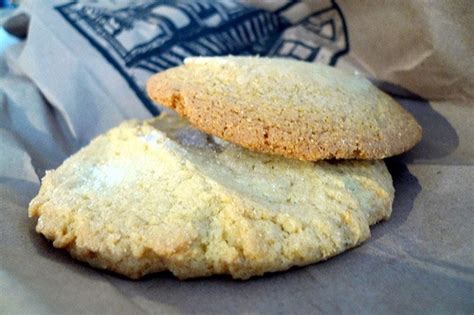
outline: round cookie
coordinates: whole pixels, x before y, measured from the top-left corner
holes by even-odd
[[[93,266],[114,271],[132,278],[138,278],[149,273],[169,270],[179,278],[206,276],[214,274],[229,274],[236,278],[244,279],[267,272],[278,271],[323,260],[359,244],[370,236],[369,226],[390,216],[394,192],[391,179],[383,161],[306,162],[252,152],[219,139],[215,139],[189,127],[173,115],[163,115],[163,117],[141,123],[135,121],[127,122],[92,141],[89,145],[65,161],[58,169],[46,173],[38,195],[30,202],[29,217],[38,217],[36,230],[52,241],[54,246],[68,250],[72,256]]]
[[[147,83],[147,92],[153,100],[175,110],[199,129],[255,151],[281,155],[302,160],[339,159],[381,159],[407,151],[421,140],[421,128],[414,118],[389,96],[375,87],[367,79],[324,65],[277,58],[241,57],[198,57],[186,59],[184,65],[155,74]]]

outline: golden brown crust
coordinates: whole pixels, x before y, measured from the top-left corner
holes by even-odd
[[[421,138],[421,128],[414,118],[396,102],[365,79],[350,75],[329,67],[289,60],[248,57],[226,57],[222,58],[193,58],[185,65],[156,74],[148,81],[147,90],[152,100],[175,110],[199,129],[255,151],[276,154],[301,160],[340,159],[380,159],[399,154],[412,148]]]

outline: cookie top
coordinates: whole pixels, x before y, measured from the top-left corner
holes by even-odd
[[[389,96],[375,87],[367,79],[324,65],[277,58],[241,57],[199,57],[186,59],[184,65],[156,74],[148,81],[147,92],[154,101],[173,109],[199,129],[255,151],[280,155],[290,158],[313,161],[323,159],[381,159],[407,151],[421,140],[421,128],[414,118]]]
[[[141,123],[135,121],[127,122],[92,141],[89,145],[68,159],[57,170],[46,172],[38,195],[30,202],[29,215],[38,217],[36,230],[52,240],[55,247],[65,248],[76,258],[97,267],[111,270],[137,279],[146,274],[166,270],[181,278],[226,274],[243,279],[268,272],[284,270],[296,265],[303,265],[326,259],[360,243],[370,236],[369,225],[390,216],[394,192],[391,179],[383,161],[306,162],[253,152],[202,133],[188,126],[175,115],[163,117]]]

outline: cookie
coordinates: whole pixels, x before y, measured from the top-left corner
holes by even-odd
[[[280,155],[290,158],[313,161],[324,159],[381,159],[407,151],[421,140],[421,128],[414,118],[389,96],[372,85],[367,79],[324,65],[286,59],[249,57],[200,57],[186,59],[184,65],[156,74],[148,81],[147,92],[154,101],[175,110],[199,129],[255,151]]]
[[[146,274],[168,270],[180,279],[226,273],[241,279],[324,260],[361,243],[370,236],[369,226],[390,216],[394,192],[390,175],[383,161],[306,162],[253,152],[197,131],[173,115],[165,116],[141,123],[136,121],[127,122],[97,138],[54,170],[44,176],[39,193],[30,203],[29,217],[38,217],[36,231],[52,241],[55,247],[66,249],[74,257],[95,267],[106,269],[134,278],[139,278]]]

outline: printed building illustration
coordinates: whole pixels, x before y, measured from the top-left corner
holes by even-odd
[[[175,1],[170,0],[120,1],[110,0],[108,5],[74,1],[57,7],[57,11],[80,33],[88,39],[92,44],[122,75],[150,111],[155,111],[144,91],[145,82],[151,74],[180,64],[187,56],[246,55],[276,56],[335,64],[338,58],[348,51],[348,44],[346,28],[342,14],[335,2],[323,2],[323,6],[296,22],[290,16],[303,4],[297,1],[286,1],[270,2],[270,8],[258,8],[251,6],[246,6],[235,0]]]

